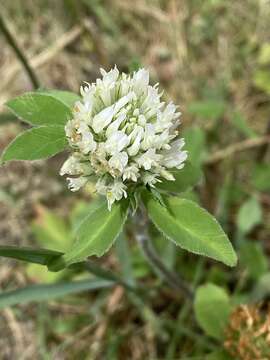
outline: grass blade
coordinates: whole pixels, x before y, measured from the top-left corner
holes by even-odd
[[[46,301],[50,300],[67,295],[85,291],[96,290],[110,287],[114,285],[113,281],[102,280],[97,278],[92,279],[73,282],[66,282],[53,284],[33,285],[24,288],[6,292],[0,293],[0,309],[9,306],[31,302],[35,302]]]

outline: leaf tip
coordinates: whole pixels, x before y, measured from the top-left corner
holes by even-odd
[[[229,265],[231,267],[235,267],[236,266],[238,262],[238,258],[236,254],[235,253],[234,251],[234,255],[233,259]]]
[[[224,264],[230,267],[234,267],[236,266],[238,262],[238,258],[236,253],[233,248],[234,247],[231,247],[231,251],[230,258],[226,257],[226,260],[223,260]]]

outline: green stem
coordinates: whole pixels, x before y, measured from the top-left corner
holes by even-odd
[[[144,288],[139,288],[131,285],[117,275],[112,272],[108,270],[106,270],[100,267],[93,262],[89,260],[83,263],[83,264],[86,270],[91,273],[101,278],[114,281],[118,284],[123,286],[126,290],[136,293],[138,295],[142,295],[143,289]]]
[[[0,31],[2,32],[6,39],[9,44],[16,54],[19,60],[23,66],[28,75],[34,89],[38,89],[40,86],[39,80],[34,71],[31,67],[27,59],[22,50],[13,36],[6,25],[4,20],[1,14],[0,15]]]
[[[160,275],[171,287],[183,294],[188,298],[193,299],[193,292],[185,282],[179,275],[172,271],[167,268],[155,250],[147,232],[148,224],[148,218],[146,212],[141,208],[136,224],[136,239],[145,257],[149,263]]]

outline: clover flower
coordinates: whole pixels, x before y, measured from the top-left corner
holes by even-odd
[[[185,141],[179,138],[178,130],[180,113],[172,102],[166,104],[160,100],[162,95],[158,90],[158,83],[154,86],[149,85],[149,72],[144,69],[140,69],[132,75],[120,74],[116,67],[108,72],[101,69],[102,78],[91,84],[86,83],[80,89],[82,100],[75,103],[73,111],[73,119],[69,120],[65,128],[66,135],[73,152],[61,168],[60,175],[68,175],[73,176],[68,178],[70,191],[77,191],[90,180],[97,182],[95,186],[97,193],[107,196],[109,211],[114,202],[127,197],[137,186],[146,185],[153,187],[164,179],[173,181],[174,177],[169,171],[174,168],[181,169],[187,157],[187,152],[182,150]]]

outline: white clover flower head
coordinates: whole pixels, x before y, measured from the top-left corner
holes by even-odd
[[[85,83],[80,90],[82,99],[74,104],[73,117],[65,126],[66,135],[73,152],[61,168],[60,175],[68,174],[73,178],[67,178],[71,191],[77,191],[90,180],[95,179],[96,192],[107,197],[109,210],[113,203],[127,197],[137,186],[144,185],[154,187],[156,183],[165,179],[173,182],[174,178],[169,170],[174,168],[181,169],[187,157],[187,152],[182,150],[184,145],[184,140],[179,138],[177,129],[180,123],[179,119],[180,115],[175,105],[171,102],[166,104],[160,100],[162,95],[158,90],[158,84],[152,87],[149,83],[149,71],[141,69],[131,75],[120,74],[116,66],[108,72],[101,69],[102,78],[91,84]]]

